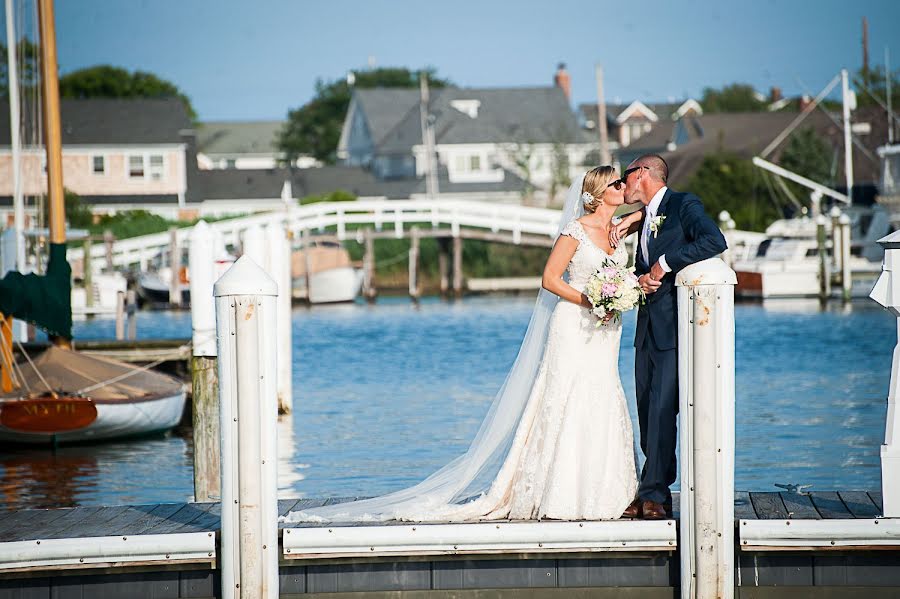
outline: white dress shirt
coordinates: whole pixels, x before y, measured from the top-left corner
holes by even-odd
[[[650,225],[655,217],[664,196],[667,190],[667,186],[663,186],[654,195],[646,209],[641,239],[641,249],[646,260],[650,267],[654,266],[650,262],[648,246],[649,240],[649,236],[653,234],[650,230]],[[660,265],[666,273],[671,272],[671,269],[665,260],[665,255],[661,255],[659,259]]]

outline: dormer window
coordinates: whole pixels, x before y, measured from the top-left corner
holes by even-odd
[[[452,100],[450,103],[453,108],[473,119],[477,118],[480,105],[480,100],[468,99],[470,100],[463,99],[459,100]]]

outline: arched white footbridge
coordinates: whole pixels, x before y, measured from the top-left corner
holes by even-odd
[[[351,227],[358,225],[372,225],[376,230],[393,229],[396,237],[401,239],[411,226],[449,227],[454,235],[458,235],[461,227],[471,228],[511,235],[513,243],[520,243],[523,235],[545,235],[551,238],[557,234],[560,215],[559,210],[468,200],[449,200],[366,200],[318,203],[301,206],[288,206],[285,210],[262,213],[210,223],[210,227],[221,234],[228,244],[238,247],[242,233],[252,227],[283,223],[297,236],[304,231],[323,231],[328,227],[335,228],[338,239],[355,238],[357,233]],[[171,233],[165,232],[114,241],[111,250],[112,265],[116,267],[142,266],[168,250],[172,242]],[[108,248],[101,244],[93,244],[90,254],[95,264],[108,258]],[[184,248],[189,247],[192,227],[184,227],[176,230],[178,246]],[[83,258],[81,247],[68,249],[69,260]]]

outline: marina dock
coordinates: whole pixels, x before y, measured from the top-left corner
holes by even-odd
[[[678,498],[676,494],[674,519],[661,521],[545,522],[491,522],[464,524],[385,523],[381,525],[280,523],[279,578],[281,597],[351,597],[373,592],[375,597],[480,597],[489,592],[496,597],[676,597],[679,589]],[[219,566],[220,503],[169,503],[165,504],[6,511],[0,514],[0,599],[27,597],[221,597],[221,578]],[[880,491],[840,491],[803,493],[737,492],[735,500],[735,576],[737,597],[895,597],[900,583],[900,522],[880,519],[882,508]],[[278,502],[279,514],[347,499],[283,499]],[[486,527],[496,531],[496,539],[474,541],[476,529]],[[390,529],[399,529],[395,538],[403,538],[401,546],[391,544]],[[556,534],[566,537],[565,546],[552,546]],[[378,537],[383,545],[367,545]]]

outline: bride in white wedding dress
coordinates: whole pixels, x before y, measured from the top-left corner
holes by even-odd
[[[418,485],[381,497],[289,513],[287,521],[362,521],[385,520],[434,521],[520,520],[539,519],[580,520],[618,519],[636,497],[637,483],[632,427],[618,371],[621,321],[610,321],[599,327],[583,290],[592,273],[605,264],[625,265],[627,258],[625,243],[611,249],[608,234],[615,209],[624,203],[624,187],[611,167],[597,167],[576,180],[570,188],[561,221],[561,230],[545,268],[541,293],[518,356],[468,451]]]

